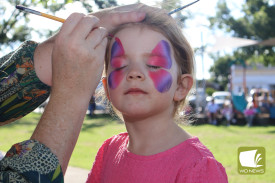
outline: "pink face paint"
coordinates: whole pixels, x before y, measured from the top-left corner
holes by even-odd
[[[115,70],[111,72],[108,78],[108,84],[111,89],[115,89],[120,83],[123,78],[123,74],[122,70],[119,69],[123,66],[123,61],[122,56],[125,54],[124,49],[121,42],[119,38],[116,37],[111,49],[111,59],[110,61],[111,65]]]
[[[112,71],[109,76],[108,79],[108,84],[111,89],[115,89],[120,83],[123,78],[123,71],[121,70],[115,71],[117,70],[113,71]]]
[[[170,69],[172,65],[172,63],[170,51],[170,47],[168,42],[164,40],[161,40],[154,49],[153,49],[151,54],[152,56],[150,60],[148,62],[150,65],[164,67],[162,68]]]
[[[151,54],[152,55],[147,63],[151,66],[155,66],[160,67],[159,69],[155,70],[149,70],[149,75],[153,81],[156,89],[161,93],[165,92],[169,90],[172,84],[172,78],[171,74],[167,71],[164,69],[170,69],[172,65],[172,61],[170,51],[170,47],[168,42],[167,41],[161,40],[153,50]]]
[[[155,86],[158,91],[162,93],[168,91],[170,89],[172,82],[172,77],[170,73],[163,69],[160,70],[155,72],[149,72],[149,75],[153,81]]]

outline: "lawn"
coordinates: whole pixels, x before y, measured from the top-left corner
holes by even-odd
[[[227,127],[223,126],[199,125],[201,126],[194,126],[182,127],[193,135],[198,136],[203,143],[212,151],[217,160],[221,162],[226,169],[229,178],[229,182],[236,183],[268,183],[275,182],[275,126],[258,127],[234,126]],[[77,144],[71,159],[70,165],[87,169],[90,169],[98,149],[104,140],[118,133],[125,131],[124,125],[118,122],[107,115],[98,115],[94,118],[86,118]],[[237,171],[237,149],[242,146],[260,146],[265,147],[266,153],[266,172],[262,175],[240,175]],[[40,117],[40,114],[31,113],[27,116],[9,125],[0,127],[0,151],[7,151],[12,144],[29,138],[37,123]]]

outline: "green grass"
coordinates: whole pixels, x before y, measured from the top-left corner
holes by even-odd
[[[198,136],[202,143],[204,143],[212,152],[217,160],[221,162],[226,169],[229,178],[229,182],[236,183],[269,183],[274,182],[275,178],[275,126],[260,127],[232,126],[228,127],[222,126],[200,125],[202,126],[195,126],[183,127],[187,131],[193,135]],[[125,128],[123,124],[117,122],[107,115],[99,115],[93,119],[86,117],[78,142],[71,158],[70,165],[87,169],[90,169],[94,160],[96,154],[103,141],[114,135],[125,131]],[[240,146],[263,146],[266,150],[266,173],[262,175],[240,175],[237,171],[237,151]],[[12,144],[29,138],[37,123],[40,117],[39,114],[32,113],[27,116],[9,125],[0,127],[0,150],[7,151]]]

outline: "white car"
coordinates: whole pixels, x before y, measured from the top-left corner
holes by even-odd
[[[231,98],[231,94],[230,92],[222,91],[217,91],[213,93],[212,96],[215,100],[215,103],[219,105],[220,108],[222,108],[225,103],[230,103]]]

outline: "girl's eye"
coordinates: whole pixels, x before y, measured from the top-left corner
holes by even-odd
[[[123,66],[115,69],[117,71],[121,70],[127,66]]]
[[[147,65],[150,69],[155,70],[162,68],[159,66],[152,65]]]

